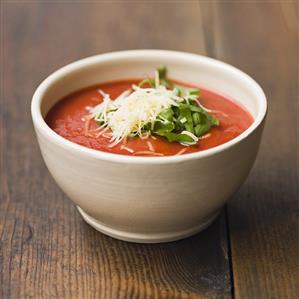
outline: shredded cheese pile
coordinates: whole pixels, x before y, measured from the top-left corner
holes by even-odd
[[[102,123],[102,128],[108,127],[112,130],[111,148],[128,136],[138,136],[142,137],[142,130],[146,124],[154,124],[158,116],[164,109],[168,109],[172,106],[178,106],[177,101],[181,99],[176,96],[176,90],[169,90],[164,87],[166,86],[159,85],[159,82],[156,78],[156,88],[141,88],[134,85],[132,86],[133,90],[132,92],[128,90],[124,92],[114,100],[111,100],[110,96],[101,90],[98,90],[103,97],[103,102],[96,106],[90,109],[90,111],[95,120]]]

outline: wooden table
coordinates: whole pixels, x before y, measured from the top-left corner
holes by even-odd
[[[108,1],[1,1],[1,189],[0,212],[0,298],[259,298],[299,298],[299,243],[298,239],[299,155],[299,106],[298,101],[299,73],[298,2],[282,1]],[[71,202],[58,188],[49,174],[41,158],[32,126],[30,114],[30,103],[33,92],[42,79],[61,66],[83,57],[104,52],[132,48],[160,48],[195,52],[223,60],[240,68],[252,76],[263,86],[269,101],[269,112],[263,140],[257,161],[247,181],[225,208],[220,216],[209,228],[195,236],[178,242],[156,245],[139,245],[118,241],[97,232],[84,222]]]

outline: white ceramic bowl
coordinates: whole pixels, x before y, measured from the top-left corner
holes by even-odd
[[[260,141],[267,108],[265,95],[259,85],[245,73],[225,63],[198,55],[180,52],[157,50],[133,50],[98,55],[75,62],[60,69],[43,81],[37,89],[32,100],[32,118],[43,158],[50,172],[59,186],[75,203],[84,219],[97,230],[116,238],[129,241],[148,243],[170,241],[183,238],[199,232],[213,221],[224,204],[240,186],[246,178],[255,160]],[[178,156],[158,157],[136,157],[113,154],[90,149],[68,141],[51,130],[44,121],[44,117],[52,106],[63,97],[77,90],[103,82],[120,79],[141,78],[149,74],[160,64],[167,64],[170,78],[199,85],[230,97],[248,109],[254,118],[253,124],[238,137],[222,145],[200,152]]]

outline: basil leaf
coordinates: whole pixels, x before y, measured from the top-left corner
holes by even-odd
[[[174,117],[177,118],[179,117],[180,111],[178,107],[174,106],[173,108],[172,106],[172,109],[174,113]]]
[[[179,92],[180,95],[178,95],[184,97],[191,96],[199,96],[199,90],[195,88],[187,87],[174,83],[173,86],[173,88],[176,88]]]
[[[219,120],[215,117],[211,115],[207,114],[210,124],[213,125],[218,126],[219,124]]]
[[[174,111],[170,108],[168,109],[167,109],[161,112],[159,116],[160,118],[165,119],[171,122],[173,122]]]
[[[195,113],[192,113],[192,117],[194,125],[198,125],[201,121],[201,114],[197,112],[193,112]]]
[[[140,87],[145,86],[143,85],[148,85],[153,88],[154,86],[155,88],[155,80],[150,78],[147,78],[143,80],[137,85]]]
[[[195,126],[194,131],[195,135],[198,137],[202,136],[203,135],[209,131],[211,127],[210,124],[206,123],[207,124],[199,124]]]
[[[159,132],[153,132],[157,135],[161,136],[166,137],[169,142],[173,142],[188,143],[194,143],[194,140],[189,136],[184,134],[180,134],[169,132],[163,132],[157,131]]]
[[[179,114],[180,112],[178,119],[178,121],[182,122],[180,121],[185,118],[187,123],[190,123],[188,124],[193,125],[193,122],[190,108],[188,107],[183,106],[179,106]]]
[[[175,128],[175,126],[173,122],[169,122],[165,123],[158,121],[156,121],[154,125],[153,131],[156,133],[158,132],[159,134],[172,132]]]
[[[167,69],[165,65],[160,65],[157,69],[159,75],[159,79],[162,80],[168,80],[166,79],[167,73]]]
[[[176,96],[182,98],[177,102],[179,107],[173,106],[162,111],[157,118],[156,121],[145,125],[143,129],[157,135],[165,137],[170,142],[177,142],[189,144],[195,144],[193,138],[188,135],[181,134],[182,131],[187,131],[194,134],[199,137],[207,133],[212,126],[219,125],[219,120],[215,117],[211,115],[197,104],[195,100],[200,95],[200,90],[196,88],[188,87],[172,82],[167,78],[167,69],[165,65],[162,65],[157,68],[160,84],[163,85],[168,89],[176,89]],[[140,82],[138,86],[148,85],[153,88],[155,88],[155,79],[148,78]]]

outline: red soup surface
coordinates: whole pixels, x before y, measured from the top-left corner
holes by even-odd
[[[78,91],[67,96],[59,101],[49,112],[46,117],[46,121],[50,128],[63,137],[77,144],[93,149],[101,151],[125,155],[131,155],[152,156],[165,155],[165,156],[190,153],[201,151],[220,145],[231,140],[239,135],[249,127],[253,123],[253,118],[248,111],[229,99],[211,91],[200,88],[201,92],[199,99],[202,105],[209,109],[216,111],[215,113],[210,113],[219,119],[221,125],[212,127],[210,131],[200,139],[196,145],[189,146],[185,146],[175,142],[170,143],[162,137],[154,136],[144,139],[137,137],[129,138],[124,146],[121,142],[113,147],[109,147],[110,143],[110,138],[109,134],[104,134],[98,137],[95,135],[86,134],[84,118],[88,113],[87,108],[98,104],[102,101],[102,97],[97,90],[100,89],[109,94],[113,100],[125,90],[130,89],[132,85],[142,80],[127,80],[106,83],[102,84]],[[90,120],[90,129],[95,129],[99,127],[94,120]],[[186,86],[191,85],[179,83]],[[153,154],[149,153],[154,150]]]

